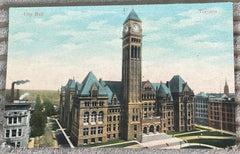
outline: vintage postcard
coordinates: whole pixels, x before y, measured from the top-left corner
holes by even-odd
[[[56,7],[40,7],[10,8],[9,15],[9,33],[6,94],[6,103],[4,112],[3,137],[3,144],[6,146],[36,148],[41,147],[51,147],[55,148],[68,147],[76,148],[87,147],[175,149],[193,148],[198,149],[219,149],[230,148],[236,144],[234,79],[233,30],[232,3],[209,3],[207,4],[127,5]]]

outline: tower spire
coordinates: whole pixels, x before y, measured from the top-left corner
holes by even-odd
[[[224,93],[228,98],[229,96],[229,89],[226,78],[225,80]]]

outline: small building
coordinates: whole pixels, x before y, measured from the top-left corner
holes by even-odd
[[[3,142],[14,147],[27,147],[29,139],[31,129],[30,128],[30,114],[31,108],[29,103],[28,103],[20,101],[17,102],[5,105],[5,107],[3,117],[4,117],[3,122],[3,131],[4,133],[3,138]]]

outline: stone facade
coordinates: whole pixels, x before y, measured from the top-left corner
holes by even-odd
[[[170,88],[172,95],[174,103],[174,127],[175,131],[179,131],[180,132],[185,131],[189,131],[193,129],[193,100],[194,94],[193,92],[185,81],[178,75],[176,76],[174,76],[170,81]]]
[[[29,139],[31,129],[30,128],[30,104],[28,103],[13,103],[11,104],[7,104],[5,105],[4,116],[3,133],[4,131],[3,140],[3,141],[10,145],[14,147],[27,147]]]
[[[235,104],[234,100],[223,99],[219,98],[210,98],[209,101],[208,111],[209,117],[209,126],[217,129],[229,131],[234,132],[236,131],[235,124]]]

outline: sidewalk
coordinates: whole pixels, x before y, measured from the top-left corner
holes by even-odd
[[[202,128],[211,130],[221,132],[232,135],[236,135],[236,133],[231,132],[223,130],[216,129],[211,127],[205,126],[194,124],[196,126]]]
[[[125,141],[127,142],[122,142],[110,144],[103,145],[92,147],[93,148],[101,148],[111,146],[124,144],[128,143],[132,143],[137,142],[135,143],[141,144],[137,141]],[[133,144],[132,146],[134,146]]]
[[[231,137],[223,136],[186,136],[182,137],[178,137],[184,140],[200,139],[236,139],[236,137],[233,137],[229,136]]]
[[[206,132],[208,130],[202,130],[198,131],[195,131],[183,133],[173,135],[176,137],[183,136],[181,135],[193,134],[197,133]]]

